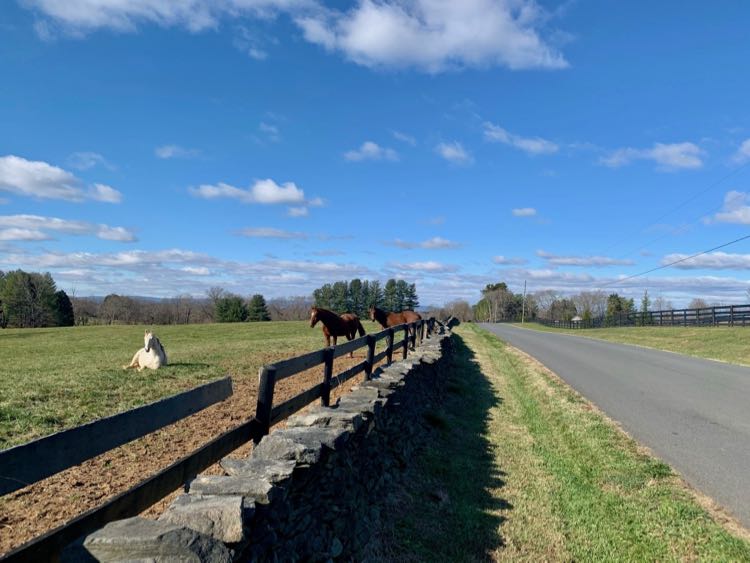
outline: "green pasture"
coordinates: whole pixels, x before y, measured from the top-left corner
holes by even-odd
[[[570,334],[616,342],[636,345],[731,363],[750,366],[750,327],[647,327],[619,327],[595,329],[561,329],[533,323],[516,324],[529,329]]]
[[[136,350],[143,346],[144,326],[99,326],[35,329],[7,329],[0,332],[0,450],[51,433],[159,399],[228,374],[237,380],[245,378],[256,379],[259,367],[274,360],[321,348],[324,344],[320,328],[310,329],[308,322],[266,322],[261,323],[240,323],[157,326],[152,328],[166,348],[170,365],[157,371],[122,370],[122,366],[128,364]],[[381,328],[366,320],[364,326],[368,332],[375,332]]]
[[[445,405],[430,414],[429,423],[438,429],[437,436],[415,462],[414,481],[403,494],[404,500],[380,556],[396,560],[413,561],[750,561],[750,543],[726,529],[696,502],[691,492],[666,464],[652,457],[566,385],[476,324],[464,324],[456,330],[455,351]]]

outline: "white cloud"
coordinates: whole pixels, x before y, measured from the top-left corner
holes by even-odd
[[[414,137],[405,133],[398,131],[392,131],[393,137],[398,140],[408,144],[412,146],[416,146],[417,142]]]
[[[280,185],[271,179],[257,180],[249,189],[243,189],[221,182],[214,185],[203,185],[188,190],[195,196],[205,199],[214,199],[223,198],[236,199],[243,203],[260,204],[305,204],[304,192],[291,181]],[[316,197],[313,201],[323,201]]]
[[[188,148],[173,144],[169,144],[155,148],[154,152],[157,157],[161,159],[186,158],[192,158],[197,156],[201,153],[198,149]]]
[[[549,265],[556,266],[596,267],[634,265],[634,261],[627,259],[620,259],[602,256],[561,256],[548,253],[542,250],[537,250],[536,255],[546,260]]]
[[[51,240],[50,232],[59,232],[71,235],[86,235],[95,236],[100,239],[124,242],[132,242],[137,240],[133,232],[123,227],[114,227],[104,224],[96,224],[83,221],[68,220],[52,217],[24,214],[17,215],[0,215],[0,226],[3,240]]]
[[[101,154],[94,152],[83,151],[85,152],[75,152],[68,157],[67,161],[70,167],[80,170],[87,170],[99,165],[112,169],[113,167]]]
[[[432,73],[452,68],[502,66],[514,69],[542,68],[553,69],[566,68],[568,64],[564,57],[546,42],[539,33],[546,15],[536,2],[529,0],[465,0],[458,2],[451,0],[361,0],[356,6],[345,12],[329,10],[298,17],[296,21],[303,30],[307,40],[332,51],[339,51],[355,63],[370,67],[408,68],[413,67]]]
[[[108,185],[96,183],[89,189],[88,197],[98,201],[112,203],[120,203],[122,200],[122,193]]]
[[[716,222],[719,223],[750,224],[750,194],[738,191],[730,191],[725,194],[723,209],[704,222],[709,223]]]
[[[705,269],[722,270],[726,269],[733,270],[750,270],[750,254],[735,254],[720,252],[713,252],[692,258],[671,266],[678,269]],[[675,253],[664,256],[661,261],[662,265],[669,264],[678,260],[682,260],[691,255]]]
[[[525,264],[529,261],[523,258],[517,257],[506,257],[501,255],[497,255],[492,258],[493,263],[500,265],[521,265]]]
[[[33,229],[13,228],[0,228],[0,241],[42,241],[51,240],[52,237],[42,231]]]
[[[297,207],[289,207],[287,211],[288,216],[293,217],[305,217],[309,215],[309,211],[308,207],[299,206]]]
[[[307,234],[299,232],[292,232],[274,228],[266,227],[257,227],[255,228],[246,228],[239,231],[242,236],[253,238],[295,239],[305,239],[309,238]]]
[[[187,266],[180,269],[187,273],[196,275],[201,276],[207,276],[211,274],[210,269],[206,267],[199,267]]]
[[[499,142],[514,147],[532,155],[545,154],[552,154],[558,152],[559,146],[553,142],[539,137],[525,138],[515,134],[511,133],[505,129],[489,122],[484,122],[484,138],[491,142]]]
[[[457,248],[461,246],[460,243],[437,236],[421,242],[410,242],[399,239],[395,239],[391,244],[401,248],[408,249],[420,248],[427,249],[446,249]]]
[[[388,265],[389,267],[402,272],[418,271],[431,273],[458,272],[459,267],[455,265],[447,264],[435,261],[418,261],[409,263],[391,262]]]
[[[732,158],[733,161],[738,164],[743,164],[750,161],[750,139],[745,139],[747,140],[743,141],[738,149],[734,154]]]
[[[531,217],[537,215],[537,210],[534,208],[512,208],[512,214],[517,217]]]
[[[100,184],[95,184],[86,192],[83,188],[83,182],[73,174],[60,168],[41,161],[31,161],[24,158],[12,155],[0,157],[0,191],[4,191],[14,194],[42,199],[54,199],[78,202],[87,199],[116,203],[121,202],[122,196],[116,189]]]
[[[619,149],[600,159],[601,163],[609,167],[619,167],[629,164],[635,160],[651,160],[657,164],[659,170],[668,171],[683,169],[697,169],[703,166],[703,157],[705,153],[700,147],[690,142],[668,144],[662,143],[655,143],[651,149],[638,149],[629,147]]]
[[[450,143],[441,143],[436,146],[435,151],[444,159],[457,164],[469,164],[473,162],[473,158],[470,153],[467,152],[459,142],[454,142]]]
[[[351,161],[357,161],[372,160],[377,161],[381,160],[396,161],[398,160],[398,154],[393,149],[382,147],[371,141],[366,141],[361,145],[359,149],[347,151],[344,155],[345,159]]]

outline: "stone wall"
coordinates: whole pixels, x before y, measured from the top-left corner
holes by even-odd
[[[178,497],[157,521],[139,517],[113,522],[69,548],[62,559],[70,561],[252,561],[320,561],[367,558],[377,540],[378,533],[396,499],[392,497],[415,450],[428,440],[423,414],[441,401],[446,364],[451,348],[450,332],[442,332],[426,340],[407,359],[375,371],[371,380],[358,385],[330,408],[314,406],[288,419],[285,428],[275,430],[257,445],[250,456],[242,460],[224,459],[220,464],[226,474],[222,476],[200,476],[190,483],[189,492]]]

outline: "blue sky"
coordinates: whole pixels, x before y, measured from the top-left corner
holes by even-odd
[[[0,267],[51,272],[61,288],[78,294],[200,295],[215,284],[242,294],[305,295],[323,283],[340,279],[401,277],[417,284],[423,305],[464,298],[474,302],[485,283],[504,280],[517,292],[528,279],[529,291],[551,289],[564,293],[602,289],[637,297],[646,289],[679,305],[697,296],[715,302],[747,302],[750,240],[623,283],[617,280],[746,235],[750,217],[750,122],[747,67],[750,51],[746,30],[750,7],[739,1],[724,2],[720,11],[703,2],[662,2],[486,0],[400,0],[319,2],[315,0],[10,0],[0,6]]]

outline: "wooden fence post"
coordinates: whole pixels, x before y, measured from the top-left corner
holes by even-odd
[[[393,328],[388,328],[387,345],[387,361],[389,365],[392,363],[393,351],[393,347],[395,336],[395,332]]]
[[[260,431],[259,435],[255,440],[257,444],[263,436],[268,434],[270,430],[270,422],[276,376],[276,369],[274,365],[266,366],[260,369],[258,396],[255,417],[260,424]]]
[[[403,352],[403,357],[404,361],[406,359],[408,355],[408,351],[409,339],[410,338],[409,333],[408,324],[404,324]]]
[[[333,372],[334,352],[334,347],[327,347],[324,352],[324,372],[323,387],[321,393],[321,405],[325,407],[330,406],[330,401],[331,381]]]
[[[365,380],[370,380],[372,375],[374,360],[376,340],[374,335],[368,334],[366,338],[367,344],[367,354],[365,370]]]

